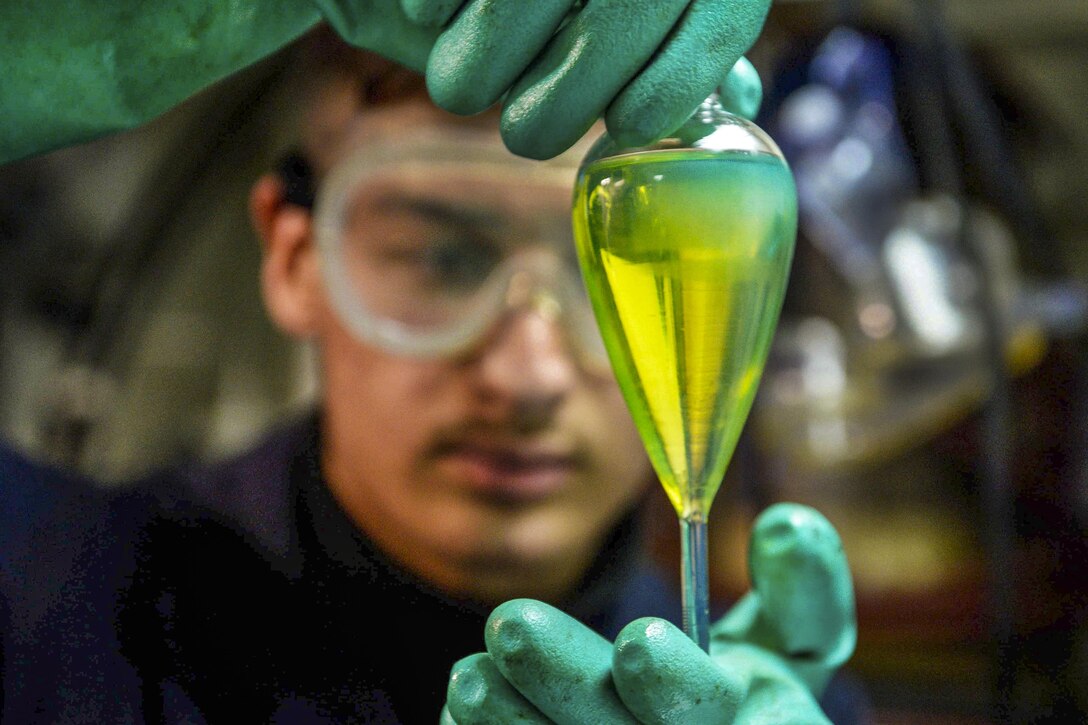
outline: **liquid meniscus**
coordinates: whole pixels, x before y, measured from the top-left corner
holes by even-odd
[[[787,164],[770,154],[673,150],[634,153],[593,162],[581,170],[575,192],[574,224],[579,256],[588,291],[617,379],[662,485],[681,518],[706,517],[754,399],[781,308],[796,236],[796,191]]]

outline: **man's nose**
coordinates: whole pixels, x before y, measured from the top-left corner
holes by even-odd
[[[520,307],[509,312],[478,349],[476,363],[479,386],[482,392],[494,405],[515,407],[519,414],[548,415],[577,382],[579,368],[554,300],[543,299],[540,303]]]

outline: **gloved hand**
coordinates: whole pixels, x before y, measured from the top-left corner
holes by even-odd
[[[816,701],[833,673],[853,652],[856,636],[852,583],[839,538],[829,523],[811,508],[782,503],[767,510],[757,521],[751,538],[749,557],[754,589],[712,628],[709,656],[672,625],[654,617],[637,620],[623,629],[613,645],[555,608],[532,600],[515,600],[499,606],[489,619],[485,633],[487,651],[462,659],[452,670],[442,723],[464,725],[483,723],[672,723],[688,725],[739,723],[828,723]]]
[[[507,146],[518,155],[547,159],[571,147],[602,114],[613,137],[623,145],[645,144],[676,129],[717,85],[757,38],[771,0],[596,0],[586,3],[573,0],[389,0],[314,0],[325,18],[345,39],[421,70],[425,66],[429,91],[437,104],[456,113],[472,115],[503,99],[502,134]],[[732,85],[752,83],[746,67]]]
[[[62,10],[49,3],[3,3],[0,7],[0,59],[5,71],[0,90],[0,163],[141,124],[211,83],[254,62],[296,38],[324,17],[345,39],[427,73],[429,89],[438,104],[458,113],[474,113],[505,97],[502,126],[505,142],[515,153],[534,158],[549,158],[567,149],[603,114],[613,135],[623,144],[645,143],[677,128],[757,38],[771,0],[533,0],[297,0],[250,0],[243,11],[223,0],[163,0],[152,5],[138,0],[68,0]],[[728,84],[759,82],[748,72]]]

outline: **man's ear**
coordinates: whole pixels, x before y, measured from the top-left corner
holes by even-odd
[[[249,202],[250,217],[263,246],[261,285],[264,304],[273,322],[285,332],[297,338],[309,337],[315,332],[323,291],[318,257],[312,238],[312,217],[308,210],[286,202],[284,184],[278,176],[267,173],[257,181],[251,190]]]

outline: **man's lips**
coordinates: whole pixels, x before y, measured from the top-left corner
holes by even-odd
[[[575,454],[561,447],[533,443],[497,444],[488,442],[454,441],[442,446],[437,457],[439,467],[454,480],[464,485],[471,491],[500,503],[530,503],[544,499],[560,491],[568,485],[578,466],[578,460]]]

